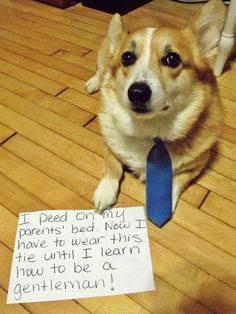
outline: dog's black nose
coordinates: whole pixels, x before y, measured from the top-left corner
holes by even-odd
[[[147,84],[142,82],[143,83],[135,83],[130,86],[128,90],[128,97],[130,101],[133,105],[137,107],[142,106],[150,99],[151,95],[151,90]]]

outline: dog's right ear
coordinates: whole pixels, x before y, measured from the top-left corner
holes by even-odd
[[[117,12],[111,19],[109,26],[108,33],[108,37],[109,51],[112,56],[114,56],[118,48],[122,38],[122,36],[126,31],[121,17]]]

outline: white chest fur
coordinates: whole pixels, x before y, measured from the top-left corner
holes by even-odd
[[[116,156],[121,160],[123,164],[127,165],[138,173],[142,173],[145,169],[146,165],[146,161],[148,153],[154,144],[153,138],[156,131],[152,128],[150,124],[132,118],[128,112],[119,106],[113,103],[106,101],[105,102],[104,110],[100,117],[103,135],[107,144],[111,149]],[[151,135],[153,131],[153,137]]]

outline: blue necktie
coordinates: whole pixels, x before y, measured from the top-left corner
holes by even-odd
[[[163,225],[171,218],[172,214],[172,166],[170,156],[163,142],[159,138],[155,144],[150,151],[147,158],[146,173],[146,203],[147,215],[150,220],[159,227]]]

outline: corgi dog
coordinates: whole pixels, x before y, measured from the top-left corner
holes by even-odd
[[[96,74],[86,82],[86,90],[91,94],[101,89],[101,97],[102,107],[99,118],[106,149],[105,158],[104,174],[94,194],[94,200],[96,211],[100,213],[109,208],[116,202],[119,189],[119,184],[126,165],[141,181],[145,181],[145,172],[147,156],[154,143],[154,139],[158,138],[162,140],[171,157],[173,176],[172,201],[174,211],[181,193],[195,177],[199,175],[209,160],[211,147],[216,143],[220,133],[222,122],[222,108],[218,92],[216,81],[211,68],[211,60],[217,51],[217,47],[225,18],[225,8],[222,0],[211,0],[202,7],[199,14],[191,24],[183,29],[164,27],[160,27],[157,21],[144,19],[131,29],[126,27],[120,15],[116,14],[111,18],[107,36],[102,43],[98,53]]]

